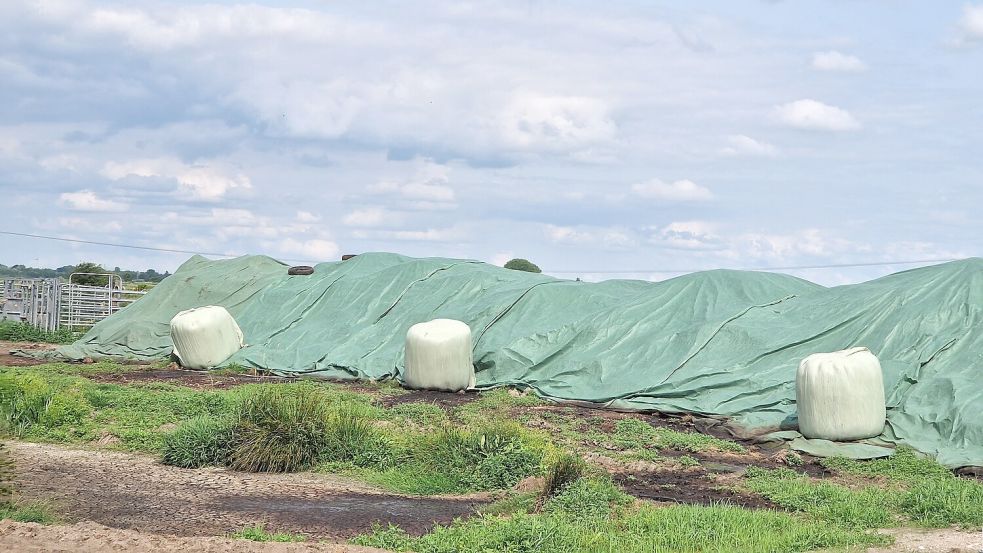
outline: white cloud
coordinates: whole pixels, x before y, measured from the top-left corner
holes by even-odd
[[[357,209],[347,214],[342,220],[343,224],[354,227],[377,227],[395,223],[398,216],[394,213],[382,207],[369,207],[362,209]]]
[[[507,145],[523,150],[562,150],[577,149],[613,139],[616,133],[617,127],[608,114],[608,108],[604,101],[595,98],[566,96],[551,96],[531,94],[518,94],[500,115],[500,130]]]
[[[300,240],[292,238],[286,238],[274,244],[274,248],[286,256],[297,256],[306,260],[316,262],[333,261],[338,257],[339,251],[339,247],[335,242],[325,239],[320,239]]]
[[[59,203],[69,209],[77,211],[106,212],[119,212],[126,211],[128,207],[125,203],[100,198],[91,190],[86,189],[75,192],[68,192],[60,194],[59,199]]]
[[[368,192],[376,194],[397,195],[402,198],[412,201],[400,206],[406,208],[427,211],[450,209],[456,207],[455,199],[456,195],[454,189],[449,186],[451,169],[447,166],[435,163],[429,160],[415,160],[414,175],[405,181],[393,180],[384,180],[368,187]],[[361,215],[370,215],[369,212]]]
[[[247,190],[253,188],[250,179],[241,173],[229,174],[216,167],[205,165],[187,165],[173,158],[134,159],[126,162],[106,162],[100,174],[113,180],[119,180],[130,176],[143,177],[157,177],[173,179],[178,183],[177,194],[194,200],[211,201],[219,201],[230,192],[236,190]]]
[[[545,228],[546,234],[549,239],[554,242],[579,243],[585,243],[593,241],[594,237],[590,233],[579,231],[572,227],[552,225],[548,224]]]
[[[306,223],[312,223],[319,222],[322,218],[310,212],[301,210],[296,212],[296,218],[299,222]]]
[[[123,227],[118,221],[95,220],[77,217],[60,217],[57,221],[59,227],[72,231],[77,231],[99,233],[117,233],[123,231]]]
[[[515,258],[514,252],[501,252],[497,253],[491,257],[490,263],[497,266],[503,266],[509,261]]]
[[[447,228],[436,228],[405,230],[357,230],[352,232],[352,236],[359,239],[374,240],[392,240],[414,242],[460,242],[467,239],[467,234],[462,227],[449,227]]]
[[[728,146],[722,149],[721,153],[732,156],[749,156],[774,157],[778,155],[778,148],[768,142],[760,141],[745,135],[732,135],[727,138]]]
[[[701,186],[690,180],[680,180],[669,183],[664,182],[658,179],[653,179],[648,181],[634,184],[631,189],[634,194],[640,197],[675,202],[702,201],[712,200],[714,196],[708,188]]]
[[[812,64],[812,68],[823,71],[856,72],[866,71],[867,67],[863,61],[854,56],[831,50],[831,51],[819,52],[813,53]]]
[[[839,131],[850,131],[859,129],[861,125],[849,112],[843,109],[810,99],[802,99],[775,107],[775,114],[779,121],[788,126],[810,130]]]
[[[962,18],[960,22],[960,26],[968,38],[979,39],[983,39],[983,4],[979,5],[968,4],[964,6]]]
[[[648,241],[656,245],[672,249],[693,250],[718,250],[725,247],[723,240],[717,234],[717,225],[704,221],[681,221],[672,223],[660,228],[653,228],[654,232]]]
[[[636,241],[630,230],[622,227],[575,227],[546,224],[544,230],[547,237],[551,242],[581,246],[596,246],[608,250],[622,250],[632,248],[637,245]]]

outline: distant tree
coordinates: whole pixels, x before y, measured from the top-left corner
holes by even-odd
[[[108,277],[98,275],[84,274],[72,278],[73,283],[91,286],[106,286],[108,283]],[[71,274],[82,273],[106,273],[107,271],[98,264],[90,262],[82,262],[75,266]]]
[[[507,269],[536,273],[541,273],[541,268],[526,259],[516,258],[507,262],[504,266]]]

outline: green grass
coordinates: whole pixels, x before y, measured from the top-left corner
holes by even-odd
[[[455,409],[453,413],[454,417],[465,423],[475,423],[486,422],[490,419],[506,420],[512,418],[512,411],[517,408],[527,408],[545,404],[545,402],[531,393],[524,395],[513,395],[508,389],[500,388],[482,392],[477,400],[462,405]]]
[[[353,538],[352,543],[398,551],[481,553],[492,551],[557,553],[600,552],[621,553],[684,552],[722,552],[775,553],[795,552],[852,545],[885,543],[888,538],[852,529],[818,522],[790,514],[766,511],[750,511],[730,506],[677,506],[660,508],[644,505],[636,508],[626,508],[610,517],[578,517],[576,513],[558,509],[542,514],[516,514],[509,517],[486,515],[438,527],[422,537],[410,537],[397,527],[376,527],[372,533]]]
[[[398,418],[408,420],[419,425],[429,426],[441,424],[448,421],[448,416],[444,409],[432,403],[412,402],[398,404],[391,408],[393,415]]]
[[[582,478],[587,469],[586,464],[579,456],[563,453],[551,462],[545,471],[543,488],[540,495],[540,501],[544,502],[556,496],[566,488]]]
[[[229,536],[236,539],[241,539],[259,542],[301,542],[306,541],[306,537],[300,534],[294,534],[286,532],[268,532],[263,525],[256,525],[246,527],[234,533]]]
[[[909,447],[901,446],[892,455],[883,458],[863,461],[837,457],[824,459],[822,463],[825,467],[833,469],[838,472],[867,477],[884,477],[889,479],[908,482],[931,477],[947,478],[952,477],[951,471],[933,460],[917,452]]]
[[[421,494],[457,493],[510,488],[526,477],[539,473],[544,456],[553,451],[552,447],[544,438],[514,424],[494,422],[478,425],[473,430],[447,425],[425,432],[401,431],[390,436],[393,459],[398,461],[389,466],[366,467],[353,472],[371,483],[402,493]]]
[[[683,432],[665,428],[658,428],[636,418],[626,418],[616,421],[614,435],[612,440],[615,445],[624,449],[637,450],[656,449],[671,449],[696,453],[712,451],[722,452],[745,453],[746,449],[737,443],[694,432]]]
[[[183,422],[172,432],[165,436],[161,454],[163,464],[186,468],[199,468],[204,466],[225,464],[228,459],[233,440],[233,428],[230,420],[209,416],[197,416]]]
[[[788,509],[808,513],[821,520],[859,529],[866,529],[890,526],[896,524],[897,496],[889,490],[873,487],[855,490],[833,483],[813,480],[788,469],[767,470],[750,467],[747,472],[745,483],[747,489],[764,496],[779,505]]]
[[[24,342],[37,342],[61,344],[66,344],[74,342],[77,338],[74,333],[66,329],[60,329],[56,331],[43,331],[29,324],[12,321],[0,321],[0,340]]]
[[[932,478],[923,480],[912,485],[899,503],[903,512],[918,524],[931,527],[946,527],[954,524],[976,527],[983,525],[983,486],[980,482],[963,478],[950,477],[952,478]]]
[[[748,490],[761,494],[785,508],[808,513],[822,520],[857,528],[874,528],[898,525],[906,521],[922,526],[945,527],[952,525],[976,526],[983,525],[983,484],[974,480],[956,477],[949,471],[942,472],[919,461],[919,468],[904,474],[896,474],[895,486],[879,487],[873,482],[856,489],[829,482],[815,480],[799,475],[789,469],[767,470],[752,468],[748,470],[745,486]],[[857,472],[881,476],[891,464],[880,463]],[[903,458],[897,462],[910,467],[907,460]]]
[[[916,524],[931,527],[944,527],[952,525],[983,525],[983,484],[975,480],[957,477],[947,468],[908,447],[901,446],[891,456],[875,460],[863,461],[840,458],[831,458],[823,461],[824,465],[840,473],[872,479],[872,482],[887,480],[896,487],[894,509]]]
[[[161,384],[123,386],[98,383],[79,375],[128,370],[125,366],[99,363],[92,365],[53,364],[27,368],[0,367],[0,431],[22,439],[85,444],[109,433],[119,439],[116,448],[160,454],[167,463],[187,467],[222,464],[245,470],[279,471],[305,469],[347,474],[398,492],[424,495],[510,489],[526,476],[544,475],[549,494],[507,492],[501,500],[482,509],[482,515],[441,528],[416,539],[388,527],[358,539],[377,544],[392,542],[406,550],[433,551],[796,551],[876,542],[882,538],[866,534],[869,529],[907,523],[931,526],[983,524],[983,485],[953,476],[947,469],[904,448],[890,458],[865,462],[831,458],[825,464],[841,475],[837,481],[816,481],[788,469],[769,471],[751,468],[740,487],[769,498],[787,512],[749,511],[733,507],[674,507],[659,509],[636,505],[607,480],[552,443],[557,436],[596,439],[599,447],[614,449],[620,455],[659,459],[660,448],[695,453],[745,451],[739,444],[695,433],[653,427],[642,419],[628,417],[617,422],[613,433],[603,433],[572,413],[527,409],[543,403],[532,395],[518,397],[497,389],[449,412],[431,403],[404,403],[388,409],[373,403],[373,394],[323,382],[265,383],[211,391]],[[45,507],[6,504],[11,516],[45,519]],[[519,414],[549,422],[546,433],[518,425]],[[700,462],[694,456],[661,457],[688,466]],[[401,393],[387,384],[377,385],[388,393]]]
[[[332,415],[331,404],[322,397],[316,387],[310,386],[287,385],[283,386],[268,386],[257,388],[245,396],[236,413],[233,432],[234,438],[229,451],[228,463],[233,469],[252,472],[290,472],[309,468],[318,463],[331,438]]]
[[[17,522],[32,522],[42,524],[54,524],[59,520],[49,504],[40,501],[28,502],[14,501],[0,501],[0,519],[8,519]]]

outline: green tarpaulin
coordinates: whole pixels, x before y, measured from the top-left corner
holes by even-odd
[[[949,466],[983,465],[983,405],[983,260],[973,259],[903,272],[862,284],[827,288],[785,275],[754,272],[708,271],[656,283],[634,281],[574,282],[462,260],[409,258],[390,254],[364,254],[348,261],[318,265],[313,276],[288,276],[284,265],[267,257],[245,257],[220,262],[194,257],[139,301],[97,325],[75,344],[57,351],[67,358],[118,356],[148,359],[169,354],[168,322],[178,311],[204,305],[224,305],[241,325],[248,346],[226,362],[287,374],[304,373],[333,378],[398,378],[405,334],[410,325],[435,318],[459,319],[472,327],[478,387],[513,385],[532,388],[543,397],[609,403],[612,407],[725,416],[749,434],[795,428],[794,375],[799,361],[809,354],[866,345],[882,360],[888,399],[888,424],[882,440],[910,445]]]

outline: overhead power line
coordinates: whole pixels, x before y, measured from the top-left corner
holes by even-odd
[[[14,236],[93,245],[170,253],[193,254],[227,258],[238,257],[244,254],[235,254],[197,251],[95,241],[68,238],[0,230],[0,234]],[[757,267],[746,267],[734,268],[731,270],[766,271],[824,269],[866,267],[951,262],[959,258],[937,258],[931,259],[888,261],[828,264]],[[600,274],[689,273],[709,270],[706,268],[694,268],[690,269],[641,269],[619,270],[604,269],[594,270],[548,270],[544,272],[556,274]],[[284,261],[305,262],[310,260],[279,258]]]
[[[14,236],[42,239],[65,242],[132,249],[170,253],[193,254],[229,258],[238,257],[244,254],[235,254],[197,251],[178,249],[153,247],[86,240],[68,238],[0,230],[0,234]],[[304,260],[280,258],[280,260],[285,261],[305,262],[311,260]]]

